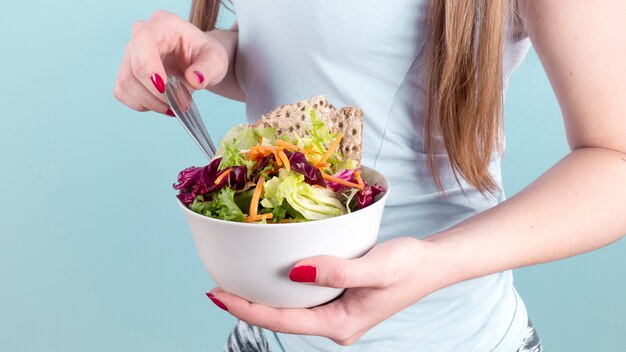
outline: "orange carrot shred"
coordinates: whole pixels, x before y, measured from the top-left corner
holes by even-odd
[[[326,162],[326,161],[339,146],[339,144],[342,138],[342,134],[343,133],[339,132],[337,137],[331,144],[326,152],[323,156],[318,162],[317,165],[319,165],[322,163]]]
[[[282,140],[276,140],[275,142],[277,146],[283,147],[283,148],[292,150],[293,151],[297,151],[304,152],[304,149],[289,142]]]
[[[252,218],[253,217],[257,215],[258,207],[259,200],[263,189],[265,179],[263,175],[261,175],[254,190],[250,205],[250,209],[249,214]]]
[[[281,151],[278,151],[278,155],[284,165],[286,170],[289,171],[290,171],[290,163],[286,155],[283,150],[279,150]]]
[[[278,151],[274,150],[273,153],[275,158],[276,164],[276,165],[281,166],[283,165],[283,163],[279,155]]]
[[[224,178],[228,176],[232,169],[233,168],[229,168],[221,174],[215,179],[214,184],[219,184]]]
[[[364,183],[360,175],[359,169],[354,172],[354,176],[359,186],[361,186],[360,190],[364,188]]]
[[[267,220],[272,218],[272,214],[270,213],[266,213],[268,214],[260,214],[253,216],[249,216],[244,218],[244,222],[253,222],[260,221],[264,219],[266,219]]]
[[[348,187],[355,188],[361,190],[365,187],[358,184],[347,181],[344,180],[333,176],[322,173],[323,178],[330,181],[338,183],[344,185]]]
[[[306,154],[314,154],[321,155],[322,153],[320,151],[316,150],[315,149],[314,145],[312,145],[305,149]]]

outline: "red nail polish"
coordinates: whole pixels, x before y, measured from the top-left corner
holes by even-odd
[[[174,113],[171,109],[167,109],[167,110],[165,114],[172,117],[176,117]]]
[[[204,77],[201,72],[197,71],[193,71],[196,76],[198,77],[199,83],[201,83],[202,84],[204,80]]]
[[[213,294],[209,293],[206,293],[207,297],[211,299],[214,304],[220,308],[226,311],[228,311],[228,308],[220,301],[216,298],[215,298]]]
[[[157,90],[162,94],[165,92],[165,84],[163,80],[159,74],[155,73],[154,72],[151,76],[151,80]]]
[[[291,269],[289,276],[290,280],[297,282],[315,282],[316,276],[316,268],[312,266],[298,266]]]

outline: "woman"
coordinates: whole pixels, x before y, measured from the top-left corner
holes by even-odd
[[[127,106],[140,111],[150,110],[171,115],[163,96],[166,73],[184,77],[190,89],[204,89],[247,103],[247,118],[252,121],[278,105],[325,93],[333,104],[358,106],[365,111],[363,163],[381,170],[393,183],[380,231],[379,243],[361,259],[345,260],[326,256],[302,259],[290,272],[290,279],[307,284],[348,288],[338,300],[310,309],[278,309],[251,303],[215,288],[208,295],[214,303],[240,320],[225,347],[231,351],[538,351],[542,350],[522,301],[513,287],[511,269],[564,258],[605,246],[626,234],[626,118],[626,100],[621,92],[626,78],[626,42],[622,40],[626,25],[621,19],[626,3],[620,0],[597,2],[570,1],[440,0],[407,0],[384,3],[369,0],[323,1],[233,1],[238,23],[230,30],[213,30],[219,2],[194,0],[190,23],[167,12],[156,12],[149,20],[136,23],[120,69],[114,95]],[[539,55],[561,106],[571,152],[524,190],[505,201],[500,176],[500,159],[504,143],[502,131],[502,101],[509,75],[522,60],[531,42]],[[599,212],[597,204],[613,204]]]

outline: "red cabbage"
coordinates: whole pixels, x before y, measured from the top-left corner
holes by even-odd
[[[385,191],[383,187],[377,184],[371,185],[368,184],[367,181],[363,180],[364,184],[364,188],[357,192],[357,209],[361,209],[366,207],[370,205],[374,202],[374,198],[379,194]],[[358,183],[354,175],[354,174],[357,169],[345,169],[333,175],[334,177],[353,183]],[[328,187],[332,189],[336,192],[339,192],[350,187],[331,181],[327,182]]]
[[[341,171],[332,176],[343,180],[348,182],[357,183],[357,182],[354,176],[354,172],[358,169],[345,169]],[[333,181],[328,180],[326,185],[334,191],[337,192],[349,187],[346,186]]]
[[[361,209],[366,207],[370,205],[374,202],[374,198],[379,194],[385,191],[383,187],[377,184],[371,185],[373,186],[368,185],[366,181],[364,181],[365,185],[364,189],[357,193],[357,209]]]
[[[265,169],[270,163],[270,162],[275,163],[275,158],[274,154],[269,154],[261,160],[253,173],[251,177],[251,180],[256,180],[259,173]]]
[[[244,189],[247,183],[248,179],[248,171],[246,166],[233,166],[229,175],[228,176],[228,187],[236,191]]]
[[[322,174],[320,170],[309,163],[304,154],[300,152],[296,152],[292,153],[286,150],[285,149],[285,154],[287,155],[291,169],[303,175],[304,175],[304,181],[311,185],[318,185],[322,187],[326,187],[326,183],[322,176]]]
[[[229,188],[236,190],[244,189],[247,182],[247,168],[244,166],[233,166],[228,177],[224,177],[217,185],[215,181],[220,175],[229,169],[219,170],[221,158],[216,158],[207,165],[203,167],[189,167],[179,173],[178,180],[178,184],[174,184],[173,188],[180,191],[177,197],[183,204],[188,205],[192,203],[196,196],[204,194],[218,190],[224,187],[228,183]]]

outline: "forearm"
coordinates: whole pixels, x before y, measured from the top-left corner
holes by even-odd
[[[207,90],[230,99],[241,101],[245,101],[245,95],[237,81],[235,71],[235,63],[237,51],[238,39],[238,31],[236,25],[230,30],[213,30],[207,33],[207,35],[211,36],[220,42],[226,50],[228,55],[228,70],[223,80],[216,85],[208,86]]]
[[[626,154],[602,148],[583,148],[572,152],[525,189],[504,202],[453,227],[427,238],[436,252],[437,261],[445,266],[449,284],[506,270],[559,259],[590,251],[614,242],[626,233]]]

